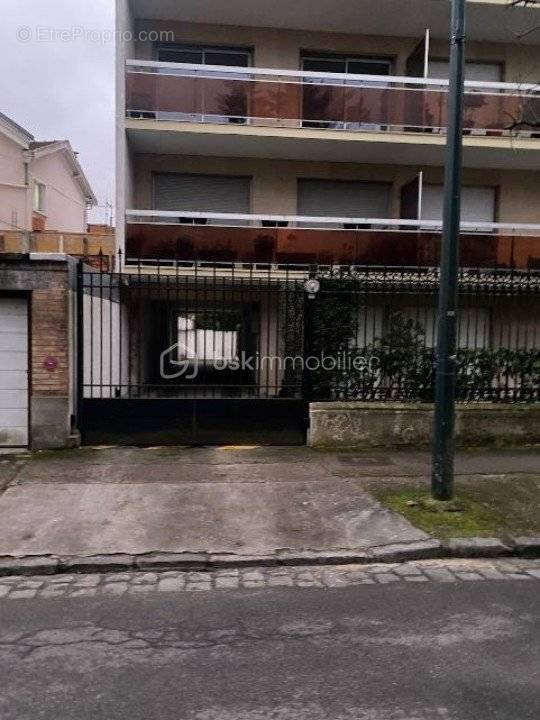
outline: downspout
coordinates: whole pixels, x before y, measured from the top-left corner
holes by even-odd
[[[30,253],[31,243],[31,235],[32,225],[28,226],[28,222],[32,218],[30,209],[31,205],[30,165],[30,160],[27,153],[23,153],[24,177],[24,185],[26,186],[25,197],[25,217],[23,235],[23,245],[22,249],[24,253]]]

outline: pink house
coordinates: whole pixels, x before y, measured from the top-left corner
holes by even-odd
[[[87,212],[97,201],[90,185],[68,140],[37,141],[30,133],[5,115],[0,113],[0,197],[0,231],[53,231],[71,233],[85,233],[87,228]]]

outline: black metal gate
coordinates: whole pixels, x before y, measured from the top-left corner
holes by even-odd
[[[436,334],[436,299],[440,276],[437,268],[267,266],[223,264],[185,266],[177,261],[159,264],[139,263],[118,272],[81,267],[79,279],[79,423],[85,443],[156,444],[304,444],[306,436],[309,401],[433,402]],[[464,269],[460,272],[456,395],[459,402],[537,402],[540,397],[540,272]]]
[[[118,272],[81,266],[79,273],[79,423],[84,444],[301,444],[305,443],[308,407],[301,361],[304,349],[305,274],[250,266],[183,267],[177,263],[158,268],[139,264]]]

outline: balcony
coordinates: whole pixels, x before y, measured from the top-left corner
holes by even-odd
[[[126,125],[135,151],[142,152],[259,156],[320,160],[441,164],[446,134],[448,81],[426,78],[328,73],[200,65],[128,60],[126,78]],[[540,85],[466,82],[464,128],[465,140],[464,165],[474,167],[537,169],[539,160],[531,150],[540,150]],[[394,143],[389,154],[388,142]]]
[[[433,38],[447,38],[450,19],[450,3],[445,0],[341,0],[337,3],[333,0],[274,0],[270,3],[259,0],[228,0],[203,0],[129,0],[133,17],[150,21],[162,21],[188,23],[211,23],[216,25],[245,26],[321,32],[356,33],[402,37],[420,37],[429,27]],[[515,33],[536,26],[538,22],[538,8],[531,4],[509,8],[509,0],[468,0],[467,5],[467,35],[470,40],[488,42],[515,42]],[[540,43],[539,33],[532,33],[526,40],[532,45]]]
[[[319,218],[315,217],[243,215],[178,211],[127,210],[126,216],[126,261],[140,260],[147,264],[157,261],[169,261],[187,264],[246,263],[272,266],[316,264],[327,265],[377,265],[431,267],[438,265],[441,234],[440,223],[414,220],[366,218]],[[463,223],[461,237],[461,267],[482,268],[480,267],[531,269],[540,267],[540,225],[492,223]]]
[[[424,78],[337,74],[250,68],[238,68],[143,61],[128,61],[126,96],[126,110],[128,117],[203,123],[262,125],[260,126],[336,129],[358,132],[389,132],[396,131],[437,133],[446,132],[448,81]],[[506,134],[540,137],[540,86],[503,83],[467,83],[465,96],[464,131],[468,134],[500,136]]]

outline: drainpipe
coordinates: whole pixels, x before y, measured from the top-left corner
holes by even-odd
[[[31,245],[31,225],[29,230],[28,227],[28,218],[31,222],[31,214],[30,210],[31,206],[30,164],[30,160],[28,154],[24,153],[23,157],[24,177],[24,185],[26,185],[24,215],[25,215],[23,228],[23,244],[22,251],[25,253],[30,253]]]

